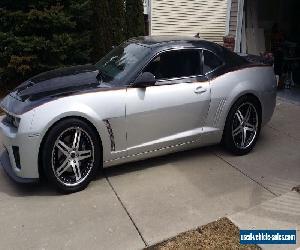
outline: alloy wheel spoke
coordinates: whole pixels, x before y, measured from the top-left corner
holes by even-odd
[[[92,155],[92,151],[90,150],[87,150],[83,151],[78,151],[78,160],[80,161],[91,157]]]
[[[245,147],[246,140],[247,134],[245,129],[244,128],[242,132],[241,143],[241,147]]]
[[[251,112],[251,107],[249,104],[244,120],[246,122],[248,122],[250,118]]]
[[[244,129],[251,132],[255,132],[256,130],[255,126],[249,123],[246,123],[244,128],[246,128]]]
[[[76,161],[71,164],[73,171],[75,175],[76,181],[79,181],[81,178],[81,172],[80,168],[79,163],[80,162]]]
[[[239,126],[235,129],[234,129],[232,133],[233,137],[237,136],[237,135],[243,131],[241,126]]]
[[[240,125],[243,123],[244,119],[244,118],[240,110],[239,109],[236,113],[236,115],[239,121]]]
[[[79,149],[79,145],[81,137],[81,130],[77,129],[76,130],[73,142],[73,149]]]
[[[66,158],[65,160],[56,171],[57,175],[60,176],[70,167],[69,160],[69,158]]]
[[[70,149],[71,150],[62,140],[58,140],[56,144],[56,147],[66,156],[70,155],[69,154]]]

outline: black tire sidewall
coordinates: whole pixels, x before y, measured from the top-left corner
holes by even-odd
[[[262,117],[260,105],[256,99],[250,96],[243,96],[236,101],[230,110],[227,117],[224,130],[223,142],[225,146],[228,150],[234,154],[239,155],[244,155],[250,152],[254,147],[255,146],[260,134]],[[258,126],[256,135],[251,145],[245,149],[241,149],[236,146],[233,139],[232,132],[232,124],[234,117],[235,114],[237,110],[243,103],[250,103],[254,105],[256,109],[258,116]]]
[[[71,193],[80,191],[86,188],[87,186],[95,176],[100,165],[102,166],[101,162],[102,160],[101,153],[102,155],[99,138],[97,134],[94,129],[85,122],[79,119],[75,118],[67,118],[60,121],[53,126],[49,131],[46,136],[43,146],[42,156],[42,160],[43,168],[47,178],[56,188],[59,192],[66,193]],[[88,133],[94,145],[94,164],[89,174],[85,180],[79,184],[75,186],[67,186],[60,182],[55,175],[52,168],[52,151],[56,141],[59,135],[64,131],[71,127],[79,127]]]

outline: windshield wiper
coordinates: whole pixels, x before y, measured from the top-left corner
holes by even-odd
[[[98,73],[96,77],[97,79],[100,83],[105,82],[107,82],[111,81],[112,78],[107,74],[102,71],[103,70],[98,69]]]
[[[105,76],[103,72],[99,70],[98,69],[98,73],[96,77],[97,81],[101,83],[104,81]]]

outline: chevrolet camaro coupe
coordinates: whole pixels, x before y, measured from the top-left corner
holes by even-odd
[[[256,63],[217,44],[195,38],[179,37],[159,37],[149,36],[130,39],[114,49],[94,65],[79,66],[55,70],[40,74],[23,83],[2,100],[1,107],[5,113],[0,120],[0,140],[4,146],[1,156],[1,164],[10,177],[19,182],[33,182],[45,175],[58,190],[67,193],[83,190],[93,178],[99,169],[127,162],[135,161],[201,146],[221,143],[235,155],[244,155],[252,150],[259,136],[261,127],[269,121],[273,113],[276,102],[276,91],[277,85],[272,66],[257,61]]]

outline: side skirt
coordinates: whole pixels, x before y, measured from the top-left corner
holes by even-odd
[[[104,168],[117,165],[146,159],[150,158],[169,154],[173,153],[187,150],[199,147],[212,145],[220,143],[222,138],[223,131],[217,130],[218,131],[214,130],[216,131],[206,133],[201,135],[199,139],[185,142],[164,147],[152,150],[144,151],[140,153],[133,154],[126,156],[107,161],[106,162],[105,160],[103,164]]]

